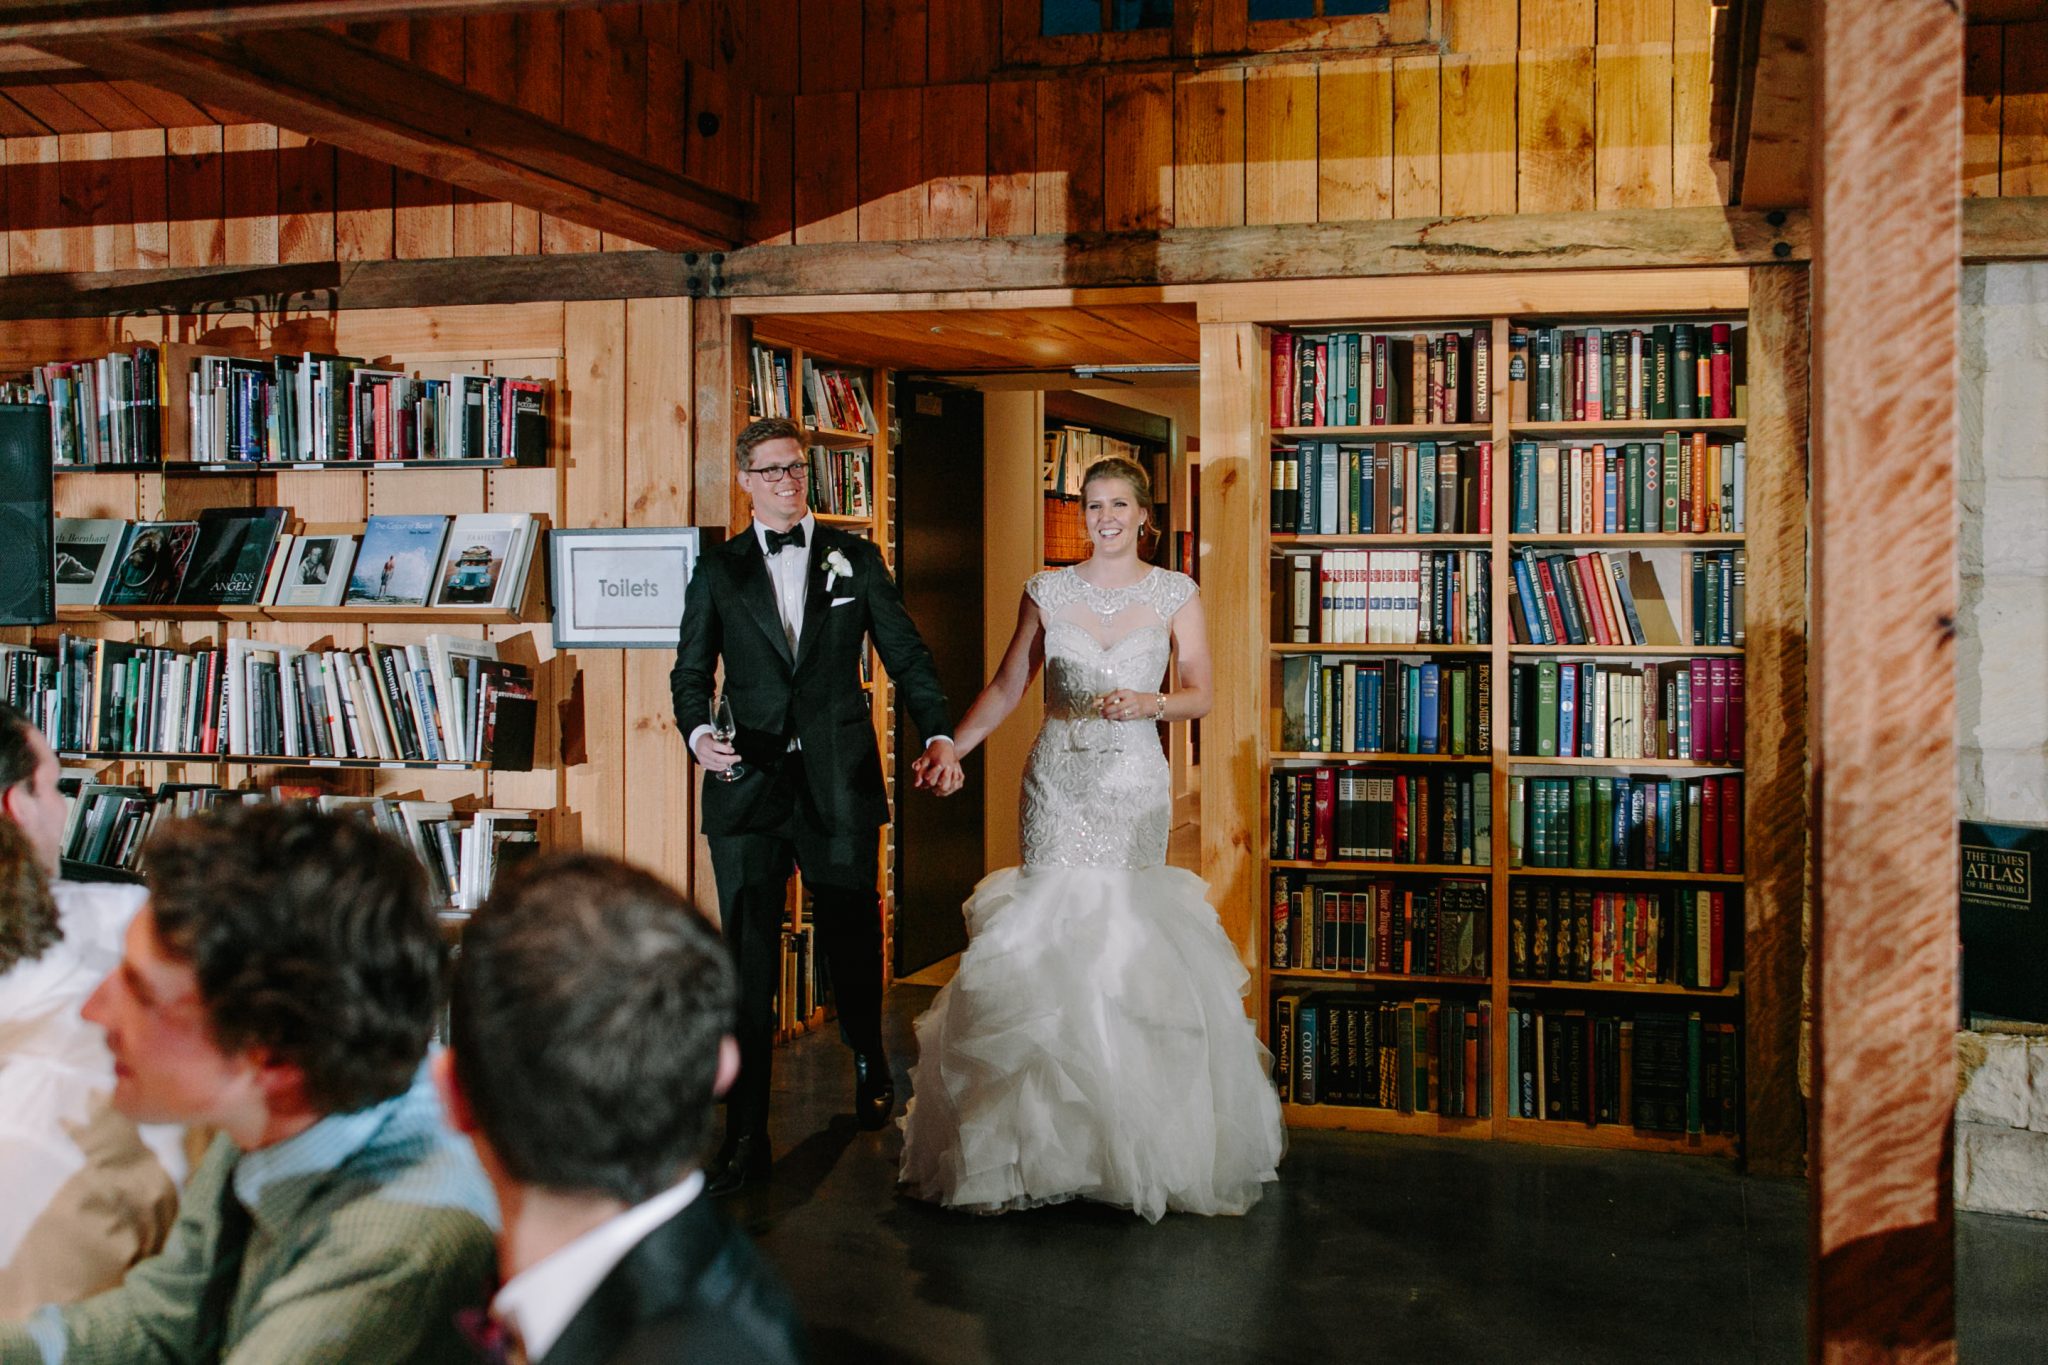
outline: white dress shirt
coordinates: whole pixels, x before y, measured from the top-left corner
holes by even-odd
[[[619,1213],[515,1275],[501,1287],[491,1302],[491,1314],[516,1335],[528,1362],[544,1358],[578,1312],[610,1272],[640,1242],[691,1204],[701,1194],[706,1178],[698,1170],[666,1190]]]

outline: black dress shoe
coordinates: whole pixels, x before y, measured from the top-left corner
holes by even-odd
[[[772,1163],[769,1143],[765,1134],[747,1134],[739,1138],[707,1168],[707,1192],[715,1197],[729,1194],[748,1184],[763,1182],[769,1177]]]
[[[895,1101],[893,1079],[886,1055],[879,1052],[872,1054],[857,1054],[855,1060],[855,1114],[858,1125],[863,1129],[876,1130],[885,1127],[892,1113]]]

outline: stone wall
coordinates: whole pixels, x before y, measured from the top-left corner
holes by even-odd
[[[1998,823],[2048,825],[2048,381],[2048,263],[2015,263],[1965,269],[1963,287],[1960,466],[1958,470],[1960,606],[1957,637],[1959,782],[1962,817]],[[1955,1175],[1960,1208],[2048,1217],[2048,1028],[1960,1034]]]

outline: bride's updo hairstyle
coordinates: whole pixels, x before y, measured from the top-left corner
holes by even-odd
[[[1150,479],[1143,467],[1131,460],[1118,456],[1111,456],[1096,461],[1087,468],[1082,483],[1084,495],[1087,487],[1097,481],[1114,480],[1126,482],[1133,491],[1135,499],[1146,514],[1149,523],[1153,499]]]

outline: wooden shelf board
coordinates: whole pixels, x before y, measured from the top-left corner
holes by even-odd
[[[1408,1113],[1371,1107],[1331,1105],[1303,1105],[1283,1103],[1283,1120],[1291,1128],[1400,1134],[1419,1136],[1485,1139],[1492,1137],[1492,1120],[1487,1118],[1448,1118],[1432,1113]]]
[[[1320,969],[1268,968],[1268,977],[1336,982],[1352,982],[1368,984],[1427,985],[1445,985],[1484,988],[1490,986],[1489,978],[1434,975],[1364,972]]]
[[[1528,867],[1514,867],[1508,870],[1510,877],[1526,876],[1645,881],[1692,882],[1713,884],[1740,885],[1744,880],[1744,873],[1709,873],[1678,871],[1652,871],[1619,869]]]
[[[398,770],[489,771],[489,762],[472,762],[343,758],[324,758],[307,756],[98,751],[61,750],[58,757],[65,760],[158,762],[171,762],[242,766],[276,766]]]
[[[1623,533],[1588,532],[1582,533],[1561,532],[1557,533],[1512,533],[1509,537],[1510,547],[1542,547],[1551,546],[1584,548],[1605,546],[1626,547],[1740,547],[1746,543],[1746,534],[1741,532],[1711,533],[1667,532]]]
[[[1290,438],[1301,437],[1349,441],[1401,438],[1406,439],[1427,439],[1439,437],[1491,437],[1493,429],[1491,423],[1461,423],[1457,424],[1405,424],[1326,426],[1291,426],[1274,429],[1274,436]]]
[[[166,604],[159,606],[59,606],[56,617],[60,621],[216,620],[246,622],[322,622],[368,624],[420,623],[505,625],[518,624],[522,619],[518,610],[462,607],[235,606],[216,604]]]
[[[1454,876],[1478,878],[1491,876],[1491,866],[1420,863],[1404,863],[1362,860],[1331,860],[1320,862],[1308,860],[1267,859],[1268,867],[1280,869],[1322,871],[1362,871]]]
[[[1406,754],[1386,752],[1271,751],[1266,755],[1269,761],[1320,761],[1349,764],[1425,764],[1488,765],[1492,759],[1486,754],[1457,756],[1434,754]]]
[[[1274,533],[1269,538],[1273,552],[1277,554],[1292,549],[1363,547],[1395,548],[1410,547],[1485,547],[1491,545],[1493,538],[1489,533],[1396,534],[1357,533],[1345,534],[1302,534]]]
[[[1522,766],[1550,768],[1556,767],[1630,768],[1658,771],[1693,771],[1738,774],[1743,770],[1741,764],[1700,760],[1555,756],[1547,757],[1512,755],[1507,760],[1511,767]]]
[[[819,512],[814,510],[811,514],[817,521],[823,524],[846,527],[872,528],[874,518],[867,516]]]
[[[1483,644],[1348,644],[1274,642],[1269,647],[1275,654],[1346,654],[1359,655],[1426,654],[1451,654],[1484,656],[1490,653],[1492,646]]]
[[[1510,436],[1564,436],[1643,433],[1663,433],[1668,431],[1743,433],[1746,429],[1746,418],[1712,418],[1534,421],[1510,422]]]
[[[1739,999],[1742,991],[1742,973],[1729,973],[1728,984],[1720,989],[1691,988],[1668,982],[1648,983],[1633,983],[1598,981],[1529,980],[1511,979],[1507,983],[1510,990],[1547,990],[1628,994],[1704,999]]]
[[[1656,657],[1676,659],[1702,656],[1741,657],[1746,652],[1743,646],[1691,646],[1654,644],[1642,645],[1554,645],[1510,644],[1510,655],[1543,656],[1569,655],[1580,656],[1615,656]]]
[[[1724,1135],[1691,1136],[1653,1133],[1619,1125],[1590,1126],[1577,1122],[1506,1118],[1501,1123],[1501,1136],[1508,1140],[1553,1145],[1636,1151],[1675,1153],[1736,1159],[1740,1154],[1738,1140]]]
[[[152,605],[139,604],[129,605],[60,605],[57,609],[57,621],[221,620],[238,621],[263,620],[265,608],[223,604],[183,604],[167,603]]]
[[[838,447],[863,447],[872,445],[876,438],[872,434],[839,430],[831,428],[804,426],[805,444]]]
[[[164,467],[162,462],[151,461],[134,463],[106,462],[87,464],[55,464],[52,473],[56,475],[81,474],[144,474],[161,472]]]
[[[246,477],[294,472],[324,472],[333,471],[363,473],[380,470],[415,470],[438,471],[465,469],[486,471],[519,467],[515,461],[504,459],[459,459],[451,460],[420,460],[205,462],[181,460],[127,464],[57,465],[55,474],[160,474],[170,477]]]

